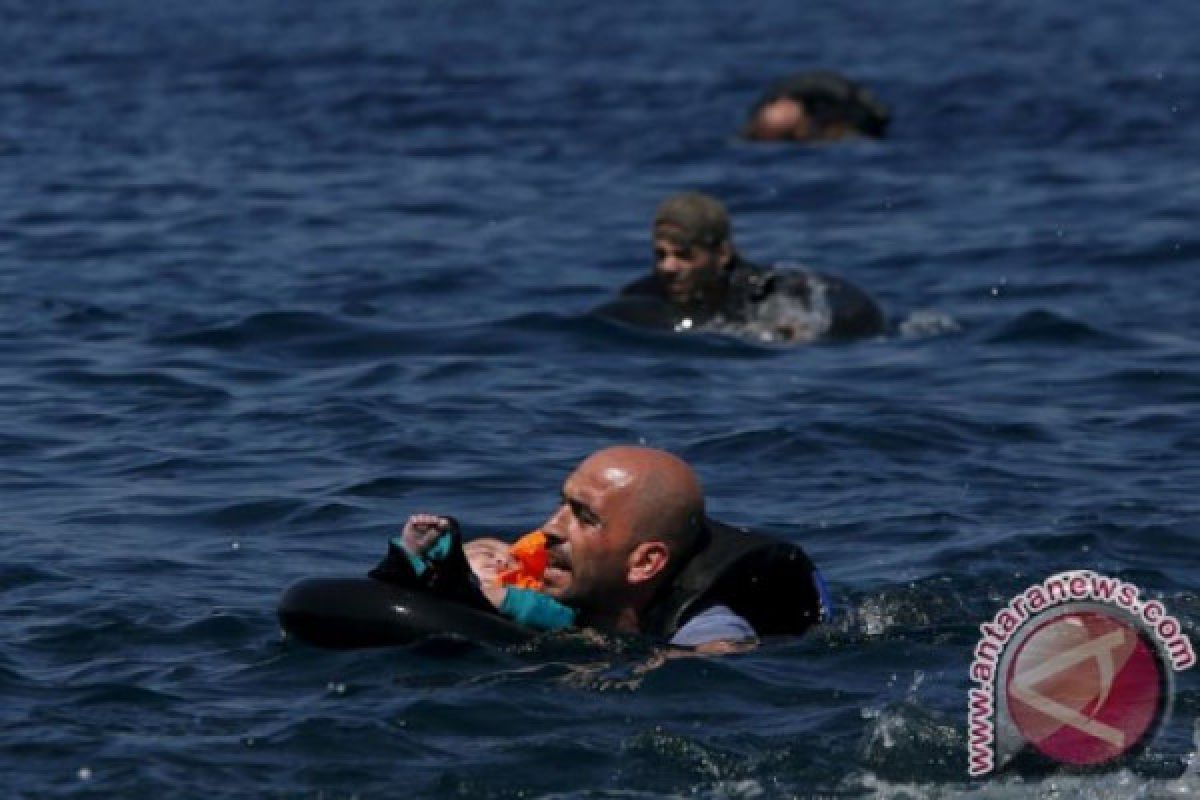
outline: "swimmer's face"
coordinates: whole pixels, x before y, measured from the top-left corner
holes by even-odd
[[[710,249],[695,245],[685,245],[672,237],[660,235],[654,238],[654,271],[662,289],[673,304],[687,308],[713,298],[719,293],[724,269],[732,258],[732,248],[727,241],[716,248]]]
[[[627,561],[635,542],[633,527],[636,522],[636,475],[601,456],[593,456],[580,465],[565,481],[558,507],[541,528],[547,537],[548,566],[544,574],[544,592],[561,601],[583,609],[603,609],[627,590]]]
[[[464,543],[463,548],[464,554],[472,570],[481,582],[486,585],[497,582],[499,574],[517,566],[517,562],[510,554],[509,546],[502,541],[495,539],[479,539]]]

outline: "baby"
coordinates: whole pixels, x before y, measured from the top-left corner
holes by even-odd
[[[436,595],[481,610],[496,611],[522,625],[542,630],[556,630],[570,626],[574,622],[575,610],[538,591],[542,585],[541,577],[547,562],[544,533],[537,531],[526,535],[511,546],[496,538],[481,538],[463,544],[458,525],[453,518],[429,514],[414,514],[408,520],[401,535],[390,540],[388,554],[382,563],[369,573],[370,577],[399,585],[420,587]]]

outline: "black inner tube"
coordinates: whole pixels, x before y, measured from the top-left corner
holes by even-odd
[[[368,578],[319,578],[301,580],[287,589],[281,599],[278,610],[279,622],[288,634],[308,643],[325,648],[344,649],[405,645],[429,636],[455,636],[498,645],[517,644],[531,639],[537,633],[513,623],[498,615],[484,612],[421,592]]]

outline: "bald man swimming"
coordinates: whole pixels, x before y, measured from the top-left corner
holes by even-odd
[[[558,506],[541,528],[546,538],[548,559],[540,591],[578,613],[574,624],[610,631],[644,634],[703,652],[728,652],[753,646],[762,634],[799,634],[829,614],[830,602],[818,572],[797,545],[729,526],[706,517],[701,484],[690,466],[666,451],[622,445],[601,450],[586,458],[564,481]]]
[[[614,447],[597,452],[585,460],[564,482],[559,506],[542,527],[548,539],[549,560],[543,592],[580,611],[580,622],[597,628],[627,632],[643,632],[643,612],[696,545],[704,520],[704,501],[699,482],[689,466],[671,453],[642,447]],[[702,624],[714,640],[745,642],[755,640],[755,632],[747,622],[727,608],[709,612]],[[672,643],[696,645],[692,635],[697,629],[684,626],[671,638]]]

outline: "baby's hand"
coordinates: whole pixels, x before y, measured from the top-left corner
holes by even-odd
[[[420,513],[410,516],[402,531],[402,541],[406,550],[415,555],[422,555],[432,547],[441,535],[451,527],[451,523],[447,518],[437,515]]]

